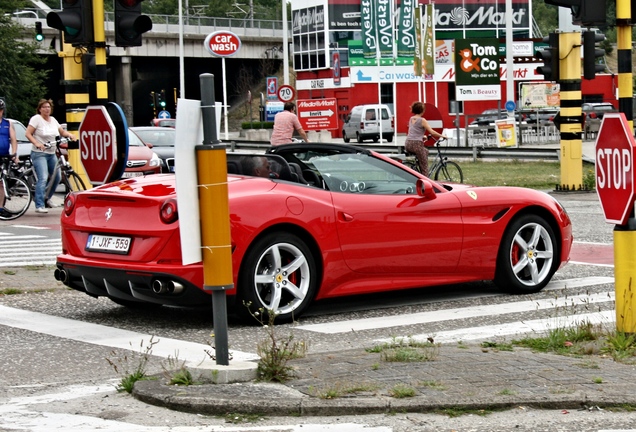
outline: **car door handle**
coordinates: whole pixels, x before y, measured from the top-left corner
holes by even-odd
[[[353,216],[349,214],[342,212],[338,212],[338,215],[339,219],[346,222],[351,221],[353,220]]]

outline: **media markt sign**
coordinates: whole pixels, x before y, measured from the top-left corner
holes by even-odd
[[[499,40],[494,38],[473,38],[469,39],[456,39],[455,50],[456,90],[456,99],[462,101],[491,100],[501,100],[499,54]]]

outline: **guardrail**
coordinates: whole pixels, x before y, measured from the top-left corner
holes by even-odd
[[[446,156],[450,158],[478,160],[501,159],[560,161],[560,150],[557,148],[496,148],[475,146],[473,147],[443,147],[442,153]],[[228,146],[228,151],[234,152],[249,151],[265,151],[270,147],[270,143],[266,141],[236,140],[232,140],[223,142]],[[397,144],[362,143],[355,146],[375,151],[379,153],[393,155],[404,155],[404,146]]]

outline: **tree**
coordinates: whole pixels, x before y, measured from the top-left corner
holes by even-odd
[[[23,3],[18,0],[0,0],[0,54],[0,97],[4,97],[7,105],[5,114],[9,117],[24,121],[29,119],[35,112],[35,108],[39,99],[48,96],[44,83],[49,71],[41,70],[41,65],[46,62],[46,57],[37,55],[35,42],[31,43],[22,42],[24,31],[22,26],[12,21],[11,15],[14,11],[22,9]]]

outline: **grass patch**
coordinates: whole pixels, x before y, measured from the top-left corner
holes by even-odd
[[[0,291],[0,295],[9,295],[22,294],[23,292],[22,290],[14,288],[9,288],[1,290]]]
[[[414,397],[416,394],[416,390],[412,387],[405,384],[396,384],[393,388],[388,391],[390,395],[395,398],[403,398]]]
[[[531,162],[517,161],[498,161],[492,162],[478,161],[474,162],[470,161],[460,161],[459,163],[464,175],[464,183],[479,186],[518,186],[541,190],[554,190],[561,181],[561,165],[557,162],[545,162],[535,161]]]
[[[438,357],[441,344],[429,341],[423,342],[410,338],[395,338],[392,342],[374,346],[366,350],[368,352],[381,354],[381,359],[386,362],[420,362],[433,361]]]
[[[512,343],[504,343],[488,341],[485,341],[481,343],[482,350],[486,352],[490,350],[491,349],[494,351],[513,351],[513,347]]]
[[[316,396],[322,399],[335,399],[350,394],[369,392],[375,392],[380,388],[377,384],[367,383],[337,383],[332,387],[327,388],[314,392]]]
[[[471,415],[486,416],[493,413],[493,410],[483,409],[466,409],[457,407],[455,408],[448,408],[435,411],[438,414],[445,415],[452,418],[458,417],[466,415]]]
[[[445,390],[446,386],[439,382],[433,381],[424,381],[419,383],[420,386],[436,390]]]
[[[264,420],[264,416],[257,414],[229,413],[224,416],[224,418],[226,423],[236,424],[247,423],[254,423],[259,421]]]

